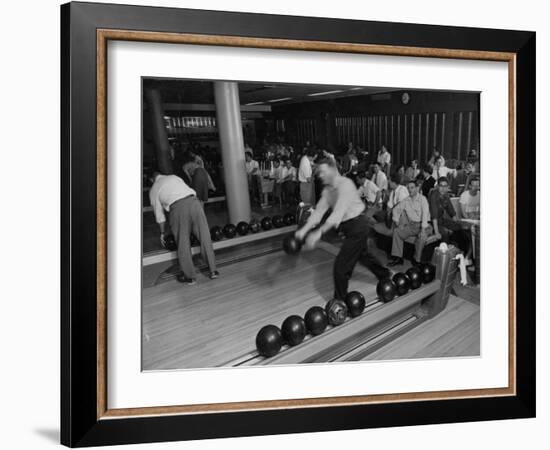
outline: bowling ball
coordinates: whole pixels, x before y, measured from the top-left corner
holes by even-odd
[[[435,266],[429,263],[426,263],[421,266],[422,280],[424,283],[428,283],[434,280],[435,278],[435,273],[436,271]]]
[[[295,215],[291,213],[286,213],[283,217],[284,224],[288,226],[292,225],[296,223]]]
[[[218,226],[213,226],[210,230],[211,237],[212,241],[218,241],[222,239],[223,239],[223,234],[222,229]]]
[[[256,337],[256,346],[259,354],[266,357],[271,357],[277,354],[280,350],[282,346],[283,342],[282,332],[277,326],[273,325],[266,325],[260,329]]]
[[[410,279],[405,274],[400,272],[395,274],[392,279],[396,287],[397,293],[399,295],[403,295],[407,293],[409,291],[410,287]]]
[[[261,221],[261,228],[266,231],[271,229],[273,225],[270,217],[264,217]]]
[[[394,299],[397,292],[397,288],[393,282],[390,278],[385,278],[378,281],[376,291],[379,298],[383,303],[389,302]]]
[[[325,308],[328,318],[330,325],[337,326],[345,322],[348,312],[348,310],[345,302],[337,299],[331,299],[327,304]]]
[[[170,235],[165,236],[164,241],[164,247],[166,250],[173,251],[177,250],[177,246],[174,235],[170,234]]]
[[[242,221],[237,224],[236,229],[237,233],[241,236],[248,234],[249,230],[250,229],[249,224],[244,221]]]
[[[272,217],[272,223],[275,228],[280,228],[284,226],[284,222],[283,217],[279,215],[276,215]]]
[[[352,318],[356,317],[362,314],[364,310],[366,303],[364,296],[360,292],[356,291],[351,291],[346,295],[345,300],[349,313]]]
[[[300,316],[296,315],[292,315],[287,317],[282,324],[281,328],[283,340],[291,346],[299,345],[304,339],[306,334],[306,326],[304,320]]]
[[[288,235],[290,236],[286,236],[283,240],[283,250],[284,250],[286,254],[293,255],[299,253],[302,247],[302,242],[299,240],[293,235]]]
[[[259,232],[261,228],[259,223],[255,221],[251,221],[251,222],[249,225],[249,230],[253,233],[257,233]]]
[[[412,266],[414,267],[409,268],[406,272],[407,277],[410,279],[410,285],[411,289],[416,289],[420,287],[422,283],[422,275],[421,271],[418,267]]]
[[[231,224],[228,224],[224,226],[223,231],[224,236],[229,239],[235,237],[236,233],[236,229],[235,225]]]
[[[325,311],[322,307],[318,306],[312,306],[306,313],[304,319],[306,325],[306,329],[314,336],[321,334],[326,328],[328,324],[328,319],[327,315]]]

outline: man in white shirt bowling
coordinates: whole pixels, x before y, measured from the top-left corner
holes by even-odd
[[[323,159],[318,166],[318,174],[324,185],[321,197],[314,210],[303,227],[296,231],[295,235],[298,240],[305,240],[305,248],[314,248],[324,234],[334,228],[343,233],[345,237],[339,252],[335,259],[333,268],[334,286],[334,299],[344,300],[348,290],[348,285],[355,265],[359,261],[375,274],[379,279],[391,276],[391,272],[373,255],[368,250],[368,239],[371,228],[363,212],[365,207],[352,180],[339,174],[335,162],[330,159]],[[333,211],[318,228],[313,229],[318,225],[329,208]]]
[[[149,193],[151,203],[161,234],[160,238],[163,245],[166,231],[166,220],[165,211],[169,213],[170,228],[174,234],[177,245],[178,261],[183,274],[177,277],[178,281],[191,285],[195,283],[195,269],[192,258],[190,238],[192,232],[200,242],[202,255],[207,261],[210,271],[210,278],[217,278],[219,274],[216,268],[216,263],[207,220],[201,203],[197,197],[195,191],[188,186],[182,179],[174,175],[165,175],[155,172],[152,177],[153,183]]]

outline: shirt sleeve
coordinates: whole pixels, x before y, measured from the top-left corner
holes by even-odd
[[[448,201],[446,203],[446,210],[450,217],[454,217],[456,214],[456,212],[453,205],[451,200],[449,198]]]
[[[355,193],[355,190],[351,181],[349,183],[345,182],[340,184],[337,189],[337,200],[332,212],[327,219],[326,223],[331,225],[336,228],[340,225],[344,216],[350,205],[353,201]]]
[[[313,212],[308,219],[307,222],[308,225],[315,226],[319,224],[327,210],[329,209],[329,205],[326,192],[327,191],[323,190],[321,197],[316,206]]]

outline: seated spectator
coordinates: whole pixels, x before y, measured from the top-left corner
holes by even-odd
[[[358,159],[356,155],[356,151],[352,144],[352,147],[347,149],[349,150],[347,152],[343,159],[342,166],[342,175],[346,175],[352,172],[358,164]]]
[[[249,188],[251,195],[251,201],[255,201],[259,204],[263,203],[262,202],[262,175],[259,168],[259,163],[252,158],[252,154],[249,152],[245,152],[245,161],[246,171],[248,178],[248,182]]]
[[[423,166],[419,175],[417,176],[416,181],[421,183],[420,189],[422,194],[428,199],[430,191],[434,188],[436,181],[432,176],[433,170],[432,166],[428,165]]]
[[[445,177],[448,180],[451,176],[454,177],[456,172],[454,169],[447,168],[444,164],[444,159],[440,156],[435,158],[434,162],[434,166],[432,175],[437,182],[441,177]]]
[[[434,146],[432,155],[428,163],[431,167],[435,166],[435,161],[437,158],[441,158],[442,159],[442,163],[443,167],[445,164],[445,160],[443,156],[436,146]]]
[[[478,153],[476,149],[471,149],[468,155],[468,162],[472,164],[472,171],[478,173],[479,173],[479,162]]]
[[[372,167],[373,171],[373,175],[371,180],[383,191],[387,191],[388,189],[388,183],[386,174],[382,171],[380,163],[376,162],[377,163],[374,163]]]
[[[390,177],[389,185],[389,189],[390,189],[386,204],[386,225],[391,229],[392,219],[392,211],[395,206],[403,200],[409,196],[408,190],[405,186],[400,183],[402,178],[397,172]]]
[[[459,203],[459,216],[464,218],[471,219],[479,220],[480,216],[480,179],[477,177],[473,177],[470,181],[469,188],[463,192],[460,196]]]
[[[457,220],[458,218],[449,196],[449,185],[447,177],[441,177],[438,181],[436,188],[432,190],[429,198],[430,212],[432,218],[432,222],[435,234],[439,236],[445,243],[450,243],[451,234],[455,238],[461,239],[464,236],[461,236],[463,230],[460,224]],[[464,245],[458,246],[464,250]]]
[[[407,182],[411,180],[416,180],[416,179],[420,173],[420,169],[419,169],[417,160],[412,160],[410,163],[409,167],[406,169],[405,174],[405,182]]]
[[[407,180],[406,181],[405,174],[405,166],[400,164],[394,174],[398,176],[399,184],[401,184],[405,185]]]
[[[392,220],[394,224],[392,239],[392,248],[391,253],[393,258],[387,265],[392,266],[403,264],[403,252],[404,240],[412,236],[416,237],[415,244],[415,252],[413,264],[417,264],[421,261],[422,253],[428,234],[428,223],[430,219],[430,215],[428,203],[425,197],[419,193],[419,189],[414,180],[407,183],[408,196],[397,204],[392,211]]]
[[[360,196],[366,203],[368,207],[379,206],[381,202],[382,198],[382,192],[380,188],[372,181],[368,179],[366,172],[362,171],[356,173],[356,182],[358,185],[358,191]]]
[[[457,194],[457,195],[461,195],[467,188],[468,180],[470,175],[473,171],[473,163],[467,162],[464,169],[457,167],[456,175],[452,181],[451,191]]]

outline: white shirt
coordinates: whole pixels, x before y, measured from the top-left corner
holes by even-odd
[[[254,160],[250,160],[250,161],[245,162],[246,170],[247,174],[250,174],[256,169],[260,170],[259,169],[259,164],[258,162]]]
[[[180,178],[174,175],[158,175],[154,183],[149,192],[150,202],[154,212],[157,223],[164,223],[166,219],[164,211],[170,211],[170,205],[176,201],[191,195],[196,195],[196,192],[192,189]]]
[[[398,185],[395,190],[391,192],[387,203],[387,207],[391,209],[392,208],[398,204],[403,200],[408,197],[410,196],[406,187],[402,185]]]
[[[320,222],[328,209],[331,208],[332,212],[324,223],[331,225],[336,228],[343,222],[356,217],[364,211],[365,207],[364,203],[360,198],[354,183],[349,178],[341,176],[337,176],[333,185],[329,185],[325,186],[322,192],[321,197],[314,210],[307,222],[316,225]]]
[[[300,161],[298,173],[298,180],[301,182],[305,182],[309,181],[307,179],[312,177],[312,167],[311,162],[308,157],[304,155],[302,157]]]
[[[297,176],[297,172],[295,167],[293,167],[293,166],[289,168],[285,166],[282,168],[282,172],[281,177],[283,180],[288,177],[289,178],[285,181],[296,181]]]
[[[280,183],[282,180],[283,167],[280,164],[279,167],[275,167],[273,166],[270,171],[270,178],[274,179],[276,183]]]
[[[358,191],[361,198],[365,198],[369,203],[374,203],[376,199],[377,194],[381,189],[372,181],[367,179],[361,187],[359,187]]]
[[[445,166],[442,166],[438,169],[434,167],[434,172],[433,170],[432,176],[436,179],[436,185],[439,178],[440,177],[447,177],[450,172],[454,177],[454,175],[456,171]]]
[[[382,170],[379,170],[377,174],[375,173],[372,178],[372,180],[379,188],[383,190],[387,190],[388,188],[388,183],[387,178],[385,174]]]
[[[391,154],[387,151],[381,153],[379,152],[377,160],[377,162],[383,166],[387,165],[385,164],[390,164],[391,160]]]
[[[480,209],[480,195],[479,190],[476,196],[472,196],[469,191],[464,191],[461,195],[459,201],[461,209],[465,214],[473,214],[479,217]]]

